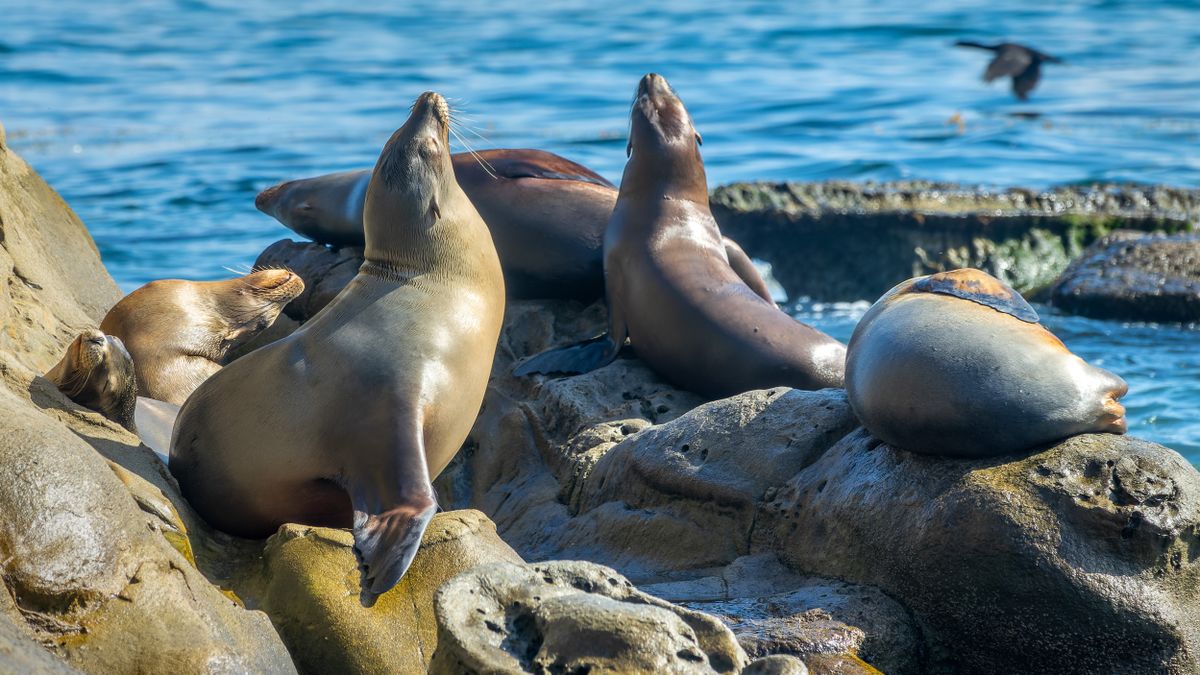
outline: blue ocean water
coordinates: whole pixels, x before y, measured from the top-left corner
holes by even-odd
[[[57,188],[86,221],[114,278],[127,290],[161,277],[221,278],[249,265],[264,246],[290,233],[253,208],[255,192],[280,180],[368,166],[420,90],[438,89],[463,111],[475,146],[540,147],[582,161],[615,181],[620,177],[629,102],[639,76],[652,70],[666,74],[685,101],[702,133],[710,181],[922,178],[1002,186],[1119,180],[1200,186],[1200,4],[1187,0],[1152,3],[1127,0],[916,3],[892,1],[780,2],[537,3],[509,0],[370,3],[205,0],[41,3],[0,0],[0,116],[11,144]],[[1074,350],[1128,378],[1131,430],[1200,459],[1200,332],[1193,328],[1142,326],[1051,316],[1047,322]],[[979,81],[988,54],[949,46],[959,38],[1026,43],[1067,60],[1066,66],[1047,66],[1030,102],[1017,102],[1004,84]],[[801,309],[801,316],[845,339],[859,309]]]

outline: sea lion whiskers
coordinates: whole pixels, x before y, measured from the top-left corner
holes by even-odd
[[[468,152],[493,179],[499,178],[498,177],[493,167],[475,151],[462,135],[457,132],[452,124],[446,127],[464,147]]]

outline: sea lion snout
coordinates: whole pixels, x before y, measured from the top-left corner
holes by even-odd
[[[87,329],[81,333],[80,338],[83,342],[101,346],[106,344],[106,336],[102,331],[95,329]]]
[[[414,103],[413,108],[412,119],[426,126],[431,121],[436,122],[437,131],[443,132],[449,127],[449,106],[441,95],[432,91],[428,91],[421,94]]]
[[[663,76],[653,72],[647,74],[640,80],[637,92],[638,97],[645,96],[658,97],[668,95],[673,96],[675,95],[669,83]]]
[[[258,210],[269,215],[276,216],[275,210],[280,192],[287,183],[281,183],[276,185],[269,187],[259,192],[255,199],[255,205]]]

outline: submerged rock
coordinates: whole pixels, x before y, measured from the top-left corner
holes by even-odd
[[[717,188],[711,195],[712,211],[724,234],[738,241],[750,255],[773,263],[774,273],[791,297],[809,296],[821,300],[873,300],[902,279],[964,267],[981,268],[1025,294],[1049,285],[1088,244],[1114,228],[1175,232],[1189,230],[1200,218],[1200,190],[1128,185],[1063,186],[1043,191],[1021,189],[995,190],[916,181],[878,184],[830,181],[822,183],[738,183]]]
[[[1064,311],[1094,318],[1131,321],[1170,322],[1200,322],[1200,234],[1185,234],[1166,236],[1121,231],[1102,238],[1086,250],[1057,280],[1048,295],[1051,304]]]
[[[437,593],[436,608],[439,639],[429,673],[440,674],[507,672],[622,672],[739,673],[749,660],[728,629],[711,616],[678,607],[641,592],[612,569],[586,562],[557,561],[532,565],[500,564],[484,566],[451,580]]]

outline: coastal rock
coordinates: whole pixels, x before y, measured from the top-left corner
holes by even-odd
[[[0,487],[0,568],[5,583],[0,596],[6,626],[0,649],[0,670],[19,672],[65,672],[75,668],[89,672],[295,672],[290,657],[264,614],[245,610],[205,578],[196,567],[189,534],[193,517],[161,463],[134,435],[95,412],[77,406],[41,375],[53,365],[80,330],[94,326],[120,294],[101,264],[95,246],[80,221],[50,188],[10,149],[0,151],[0,332],[0,470],[6,477]]]
[[[349,531],[287,524],[269,539],[263,552],[261,576],[253,580],[243,579],[237,585],[241,595],[266,612],[272,619],[301,673],[423,672],[427,669],[438,639],[434,611],[434,593],[446,581],[477,565],[501,562],[521,563],[521,558],[496,535],[494,525],[479,511],[461,510],[436,514],[426,531],[420,549],[410,569],[398,585],[380,597],[373,608],[364,608],[359,601],[359,574],[352,549],[353,539]]]
[[[145,511],[102,456],[72,431],[6,389],[0,388],[0,465],[11,479],[0,484],[0,544],[5,584],[35,637],[73,665],[91,672],[293,672],[291,661],[264,614],[244,610],[209,583],[163,533],[162,515]]]
[[[1049,293],[1049,303],[1067,312],[1100,319],[1160,322],[1200,322],[1200,234],[1183,234],[1171,236],[1155,236],[1121,231],[1102,238],[1086,250],[1057,280]]]
[[[585,337],[603,323],[599,310],[566,303],[511,303],[484,409],[465,449],[437,483],[448,503],[478,508],[494,517],[501,536],[527,560],[584,559],[610,566],[649,592],[721,616],[751,654],[790,652],[805,658],[809,669],[850,667],[859,657],[890,672],[1029,670],[1190,672],[1200,667],[1199,565],[1190,553],[1200,530],[1200,476],[1177,452],[1127,436],[1084,435],[1013,457],[955,461],[888,448],[859,428],[841,390],[806,392],[783,389],[751,392],[704,404],[664,384],[635,359],[623,359],[589,374],[568,378],[512,378],[511,364],[551,343]],[[762,586],[740,581],[757,576],[736,571],[739,565],[761,570]]]
[[[437,674],[499,672],[631,672],[738,673],[748,660],[729,630],[713,617],[678,607],[637,590],[627,580],[609,568],[581,561],[558,561],[527,565],[503,563],[480,567],[448,582],[435,596],[439,641],[429,672]]]
[[[98,251],[84,225],[58,194],[13,151],[0,145],[0,281],[0,352],[10,366],[25,376],[45,372],[61,358],[63,348],[85,327],[95,327],[108,308],[121,297],[121,293],[102,265]]]
[[[839,441],[809,468],[793,477],[763,506],[752,547],[775,549],[793,567],[875,586],[907,606],[920,623],[933,661],[963,671],[1038,670],[1049,672],[1195,672],[1200,641],[1200,567],[1192,554],[1200,527],[1200,474],[1178,454],[1155,444],[1124,436],[1088,435],[1074,437],[1039,453],[984,462],[939,459],[889,448],[859,429]]]
[[[774,273],[791,297],[810,297],[820,300],[874,300],[902,279],[964,267],[981,268],[1025,294],[1050,285],[1086,245],[1115,228],[1175,232],[1189,231],[1200,218],[1200,190],[1134,185],[1063,186],[1039,192],[1020,188],[998,190],[916,181],[877,184],[832,181],[820,183],[737,183],[717,188],[710,196],[712,211],[723,233],[739,242],[749,255],[774,263]],[[784,263],[803,259],[803,265]]]

